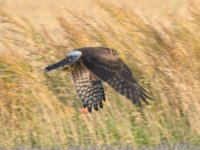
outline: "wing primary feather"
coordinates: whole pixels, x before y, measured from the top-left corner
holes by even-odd
[[[141,90],[141,91],[144,96],[150,100],[155,100],[149,96],[147,90],[146,92],[143,90]]]
[[[134,84],[134,104],[137,104],[135,105],[140,106],[141,105],[138,93],[137,88]]]
[[[102,108],[103,108],[103,102],[101,101],[99,101],[99,107]]]
[[[103,101],[107,101],[106,100],[104,89],[103,84],[101,88],[100,87],[101,91],[101,96],[103,100]]]
[[[100,108],[98,107],[103,108],[103,104],[102,101],[105,100],[105,96],[103,86],[102,81],[97,78],[86,68],[83,66],[81,62],[73,66],[72,72],[72,76],[76,92],[77,92],[78,96],[82,101],[83,107],[88,109],[89,112],[93,111],[91,110],[93,109],[97,111]]]
[[[86,108],[88,104],[88,101],[86,100],[81,101],[83,102],[83,107]]]
[[[92,111],[92,100],[89,100],[87,106],[88,111],[91,113]]]
[[[141,99],[148,105],[149,105],[149,103],[146,99],[146,97],[142,94],[140,94]]]
[[[141,101],[147,102],[146,98],[151,99],[148,95],[148,93],[145,89],[140,86],[132,76],[132,73],[128,66],[117,56],[110,52],[109,49],[103,48],[97,48],[97,50],[96,51],[88,49],[89,50],[85,49],[84,48],[85,56],[83,52],[84,57],[80,57],[82,62],[88,70],[89,70],[100,79],[106,82],[116,91],[123,95],[129,99],[135,104],[139,106],[142,106]],[[131,95],[129,91],[126,90],[130,88],[132,90],[132,94]]]

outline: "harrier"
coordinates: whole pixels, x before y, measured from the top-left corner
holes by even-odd
[[[92,110],[92,106],[96,110],[103,107],[103,102],[101,102],[106,100],[102,81],[106,82],[109,85],[116,91],[123,95],[128,99],[132,101],[135,105],[141,106],[141,100],[148,104],[147,98],[149,98],[147,91],[140,86],[132,76],[131,72],[127,65],[119,58],[119,56],[115,50],[103,47],[87,47],[85,48],[79,48],[72,51],[62,60],[45,68],[45,71],[48,72],[54,69],[61,68],[59,67],[65,68],[69,66],[72,77],[76,92],[77,92],[78,96],[81,100],[84,108],[88,107],[87,108],[90,113]]]

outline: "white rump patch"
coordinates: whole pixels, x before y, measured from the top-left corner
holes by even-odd
[[[71,64],[77,63],[76,62],[76,60],[77,62],[82,55],[82,53],[83,52],[79,51],[74,50],[76,51],[71,51],[66,58],[68,59],[68,63]]]
[[[82,53],[81,51],[72,51],[67,55],[70,56],[75,57],[79,57],[83,54]]]

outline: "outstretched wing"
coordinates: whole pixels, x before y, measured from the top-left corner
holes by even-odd
[[[149,98],[146,91],[138,84],[132,76],[132,74],[130,70],[126,64],[120,59],[114,50],[105,48],[98,48],[97,50],[93,51],[91,49],[85,50],[84,48],[83,52],[83,56],[81,58],[82,63],[92,72],[100,79],[106,82],[114,89],[122,95],[126,96],[129,99],[135,104],[139,106],[141,106],[141,100],[148,104],[146,98]]]
[[[72,71],[72,76],[75,88],[76,91],[79,97],[82,101],[84,109],[86,106],[89,112],[93,111],[92,110],[92,106],[95,110],[98,110],[99,106],[101,108],[103,108],[103,105],[102,100],[106,101],[105,100],[105,96],[102,81],[98,79],[86,68],[80,63],[78,63],[74,65]]]

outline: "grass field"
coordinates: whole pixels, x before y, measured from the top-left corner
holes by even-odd
[[[134,147],[147,146],[155,146],[164,143],[172,145],[178,143],[187,143],[200,145],[200,96],[199,92],[200,86],[200,8],[192,3],[187,3],[188,19],[184,19],[179,16],[168,15],[168,23],[160,21],[154,22],[147,22],[142,17],[130,10],[111,4],[101,1],[95,1],[95,7],[98,7],[108,17],[104,20],[99,21],[94,17],[84,14],[78,14],[66,9],[65,14],[56,18],[59,23],[59,27],[60,38],[56,38],[47,28],[48,24],[39,28],[27,18],[19,17],[12,13],[8,13],[5,9],[0,9],[0,48],[0,147],[7,149],[19,147],[34,148],[65,148],[75,145],[79,145],[82,147],[92,145],[99,147],[103,146],[130,145]],[[78,47],[85,47],[87,46],[106,46],[117,50],[121,57],[128,65],[131,69],[135,77],[143,87],[148,90],[150,94],[155,100],[151,102],[150,106],[144,105],[143,111],[139,110],[129,101],[112,90],[109,86],[105,85],[107,99],[102,110],[90,114],[86,114],[81,111],[81,105],[80,101],[77,97],[71,81],[70,74],[59,70],[48,74],[44,74],[44,67],[61,59],[71,50]]]

